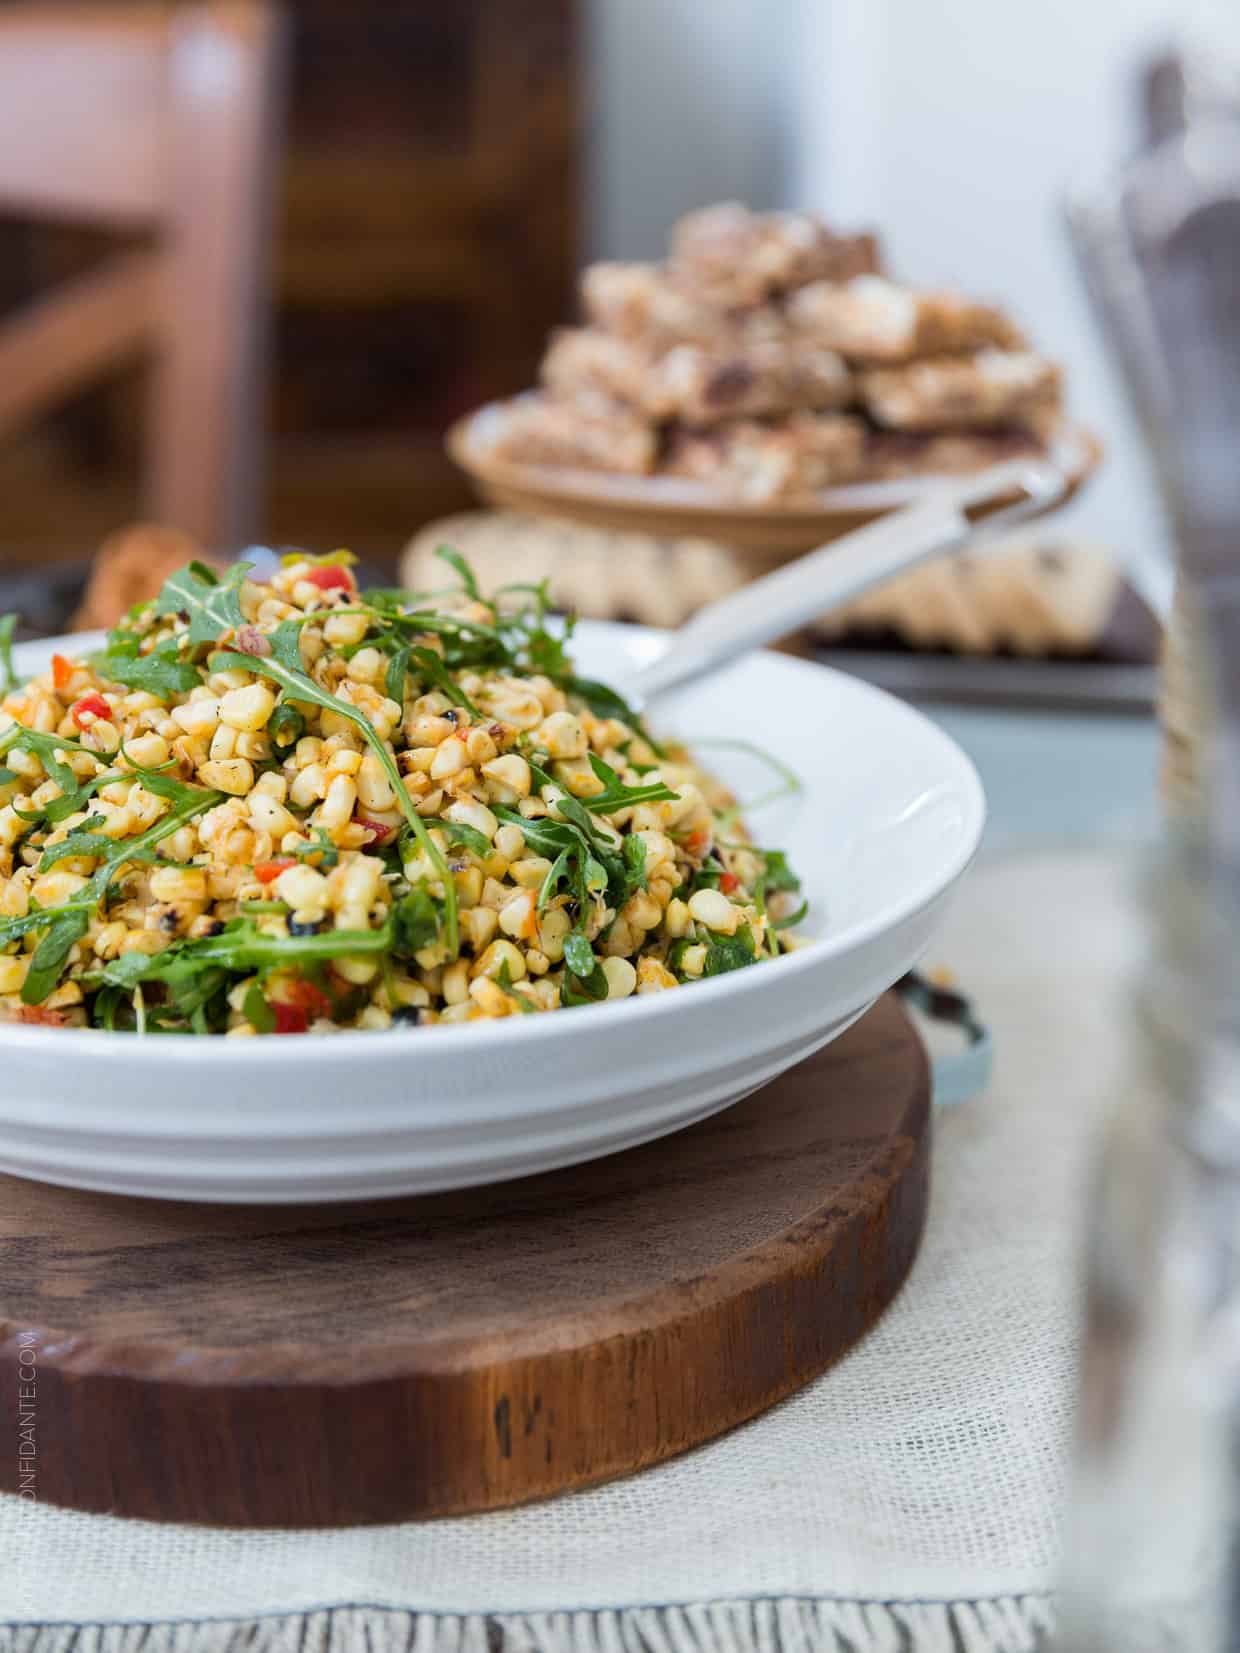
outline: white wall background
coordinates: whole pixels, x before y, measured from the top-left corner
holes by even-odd
[[[1121,158],[1136,135],[1133,70],[1186,14],[1181,0],[926,0],[591,0],[589,9],[594,117],[589,169],[589,249],[594,256],[657,256],[670,224],[681,211],[720,198],[814,206],[842,224],[879,224],[896,273],[916,282],[955,284],[1010,304],[1042,347],[1066,362],[1074,407],[1111,445],[1105,473],[1073,511],[1075,526],[1137,560],[1159,556],[1165,534],[1123,399],[1096,339],[1061,223],[1064,191]]]

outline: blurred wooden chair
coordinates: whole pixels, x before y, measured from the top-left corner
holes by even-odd
[[[255,536],[260,478],[270,200],[278,145],[283,30],[280,13],[256,0],[183,5],[18,2],[0,7],[0,210],[87,222],[142,237],[141,250],[128,250],[0,322],[0,438],[138,351],[150,352],[152,377],[145,441],[143,510],[215,549],[233,549]]]

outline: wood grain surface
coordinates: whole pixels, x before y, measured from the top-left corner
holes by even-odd
[[[0,1176],[0,1401],[6,1441],[17,1439],[18,1381],[37,1386],[38,1498],[87,1510],[226,1525],[346,1525],[440,1515],[506,1506],[620,1475],[686,1450],[753,1416],[822,1371],[866,1330],[899,1289],[918,1247],[928,1198],[929,1086],[923,1047],[891,996],[836,1042],[740,1104],[685,1132],[601,1161],[485,1189],[343,1207],[265,1209],[164,1203],[46,1187]],[[16,1491],[19,1457],[0,1450],[0,1488]]]

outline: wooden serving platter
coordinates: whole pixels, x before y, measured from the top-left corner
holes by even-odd
[[[496,1187],[350,1207],[248,1208],[143,1201],[0,1179],[0,1415],[33,1406],[38,1444],[33,1490],[41,1501],[130,1516],[231,1525],[348,1525],[479,1511],[541,1497],[624,1474],[682,1452],[757,1414],[822,1371],[867,1329],[899,1290],[919,1245],[928,1198],[929,1084],[923,1047],[891,995],[833,1044],[738,1105],[682,1133],[608,1159]],[[0,1488],[19,1490],[20,1457],[0,1453]]]

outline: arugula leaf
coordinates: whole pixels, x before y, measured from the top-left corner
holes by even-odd
[[[244,1015],[260,1034],[274,1032],[276,1025],[276,1016],[263,994],[257,982],[250,986],[245,995],[242,1007]]]
[[[90,910],[66,909],[52,920],[33,953],[21,992],[22,1002],[32,1005],[42,1003],[56,988],[72,947],[84,937],[90,925]]]
[[[28,752],[38,757],[47,775],[61,787],[62,792],[72,792],[78,788],[77,776],[56,753],[64,751],[87,751],[78,740],[42,733],[15,722],[0,735],[0,757],[15,750]],[[92,759],[98,755],[90,753]]]
[[[708,945],[703,971],[703,976],[715,976],[748,966],[757,961],[757,951],[753,935],[748,925],[741,925],[731,937],[714,937]]]
[[[392,914],[393,936],[393,950],[401,957],[412,957],[419,951],[436,943],[440,933],[441,915],[437,904],[424,884],[419,882],[395,907]]]
[[[343,956],[382,954],[392,947],[391,922],[375,930],[353,931],[336,929],[305,936],[278,936],[261,932],[251,918],[231,919],[220,934],[177,943],[157,955],[125,954],[91,976],[91,981],[106,985],[133,986],[139,981],[182,980],[207,964],[237,973],[296,966]]]
[[[113,849],[116,841],[102,835],[96,829],[105,825],[104,816],[91,816],[62,840],[44,851],[39,863],[39,874],[44,873],[61,860],[78,857],[100,858],[109,854]]]
[[[221,580],[211,568],[199,561],[194,561],[168,577],[155,600],[154,612],[161,616],[185,613],[189,616],[188,640],[191,647],[217,641],[226,632],[240,628],[244,623],[239,601],[240,587],[253,565],[248,563],[237,563],[231,566]]]
[[[443,660],[434,650],[428,647],[412,647],[408,650],[411,665],[416,668],[420,675],[446,695],[452,703],[469,711],[471,717],[481,717],[481,713],[452,677]]]
[[[449,821],[440,822],[449,850],[460,845],[483,859],[490,857],[494,852],[494,847],[482,832],[465,824]]]
[[[387,670],[385,682],[385,691],[389,699],[403,706],[406,681],[412,650],[410,645],[406,644],[397,647],[392,654]]]
[[[434,556],[443,561],[453,568],[460,578],[462,587],[468,596],[475,601],[484,602],[475,575],[464,557],[452,547],[445,545],[435,547]]]
[[[626,785],[615,770],[594,753],[589,752],[589,761],[594,774],[604,785],[605,790],[601,793],[583,800],[586,808],[593,814],[609,814],[641,803],[664,800],[675,801],[679,795],[661,782],[635,786]]]
[[[339,851],[327,831],[321,827],[315,827],[313,833],[313,839],[310,843],[296,847],[286,852],[299,861],[308,861],[315,856],[319,858],[317,864],[322,869],[332,869],[339,863]]]
[[[802,901],[799,907],[792,913],[772,922],[772,928],[776,931],[781,931],[792,927],[801,922],[809,911],[809,903],[807,899]]]
[[[285,752],[293,748],[305,732],[306,724],[303,714],[289,700],[281,700],[274,710],[267,724],[267,731],[277,751]]]
[[[800,891],[801,881],[789,865],[786,852],[779,850],[760,849],[755,851],[764,863],[763,881],[764,889],[767,893],[779,891]]]
[[[9,694],[19,687],[20,681],[15,670],[12,655],[13,640],[19,617],[16,613],[9,613],[0,618],[0,694]]]
[[[590,944],[583,934],[575,930],[566,939],[564,945],[564,958],[570,970],[579,978],[588,979],[593,973],[597,962]]]
[[[214,658],[214,669],[243,669],[272,679],[295,700],[311,703],[346,718],[357,727],[376,756],[395,793],[400,808],[421,846],[440,875],[444,887],[446,940],[449,956],[454,958],[459,953],[459,922],[455,885],[443,855],[430,837],[425,823],[415,809],[389,747],[379,736],[367,717],[354,706],[323,689],[299,667],[294,670],[288,663],[288,655],[277,644],[283,633],[287,639],[289,622],[284,622],[272,636],[273,654],[267,658],[224,652]]]
[[[565,672],[557,680],[557,686],[570,695],[582,700],[596,716],[606,719],[618,719],[643,732],[640,717],[624,698],[614,689],[602,682]]]
[[[140,655],[136,638],[124,642],[91,657],[90,664],[101,677],[135,690],[143,690],[167,701],[177,694],[187,693],[202,682],[201,671],[191,662],[178,658],[178,644],[166,642],[147,655]]]

